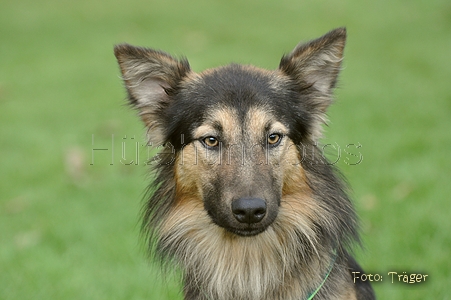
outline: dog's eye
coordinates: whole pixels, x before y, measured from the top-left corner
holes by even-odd
[[[210,148],[217,147],[219,144],[219,142],[217,138],[210,136],[208,137],[207,137],[202,140],[204,144],[208,147],[212,147]]]
[[[267,140],[269,145],[273,146],[277,146],[280,142],[282,138],[281,134],[275,133],[271,133],[273,134],[269,134]]]

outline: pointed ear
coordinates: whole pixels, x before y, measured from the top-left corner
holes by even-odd
[[[178,60],[163,52],[151,49],[136,47],[126,44],[121,44],[114,47],[114,53],[118,61],[129,99],[131,105],[137,109],[142,120],[148,129],[149,140],[156,146],[165,142],[164,123],[164,111],[171,101],[171,95],[178,87],[183,78],[190,72],[190,67],[188,61],[184,59]]]
[[[316,93],[319,93],[320,103],[316,103],[321,112],[325,112],[331,101],[331,97],[332,91],[336,84],[341,65],[346,38],[346,28],[338,28],[330,32],[319,38],[306,43],[299,43],[296,47],[290,54],[284,56],[280,63],[279,69],[294,80],[301,90],[313,88]]]

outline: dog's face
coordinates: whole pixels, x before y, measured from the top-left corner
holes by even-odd
[[[213,222],[233,233],[242,236],[256,235],[266,230],[277,218],[281,201],[301,188],[306,195],[310,193],[303,165],[305,161],[303,146],[316,143],[321,134],[321,124],[325,119],[325,112],[331,101],[331,92],[335,85],[340,66],[346,36],[345,29],[337,29],[319,39],[298,46],[288,55],[283,57],[278,70],[268,71],[249,66],[233,65],[205,71],[199,74],[192,72],[186,60],[177,60],[162,52],[120,44],[114,49],[120,65],[131,103],[139,110],[141,117],[148,129],[150,142],[156,146],[163,144],[175,148],[175,159],[169,159],[162,162],[173,165],[177,206],[189,202],[193,205],[202,205]]]
[[[177,128],[174,137],[179,138],[183,133],[186,144],[180,152],[176,166],[178,182],[187,190],[191,187],[196,187],[191,193],[191,199],[202,199],[204,207],[213,221],[218,225],[240,235],[254,235],[266,229],[276,218],[282,194],[283,176],[288,152],[293,144],[288,136],[290,123],[283,121],[284,105],[278,106],[278,102],[283,100],[276,74],[262,71],[254,68],[232,65],[202,74],[187,83],[176,97],[177,104],[183,107],[188,107],[197,113],[197,118],[187,117],[182,113],[178,112],[171,114],[172,124]],[[180,141],[173,140],[174,145]]]

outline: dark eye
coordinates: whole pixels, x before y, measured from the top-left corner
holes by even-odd
[[[277,146],[280,142],[282,138],[282,135],[277,133],[271,133],[273,134],[269,134],[267,140],[268,144],[272,146]]]
[[[202,141],[206,146],[211,148],[216,147],[219,145],[219,142],[217,138],[211,136],[204,138]]]

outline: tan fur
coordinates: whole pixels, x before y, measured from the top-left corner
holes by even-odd
[[[156,178],[150,189],[154,189],[144,208],[143,229],[151,244],[156,246],[155,254],[165,262],[176,262],[183,274],[185,300],[301,300],[320,287],[314,299],[374,299],[371,287],[354,285],[349,270],[361,268],[347,252],[353,241],[359,241],[355,214],[344,185],[316,150],[309,157],[302,148],[304,144],[315,146],[320,137],[340,69],[346,37],[346,29],[339,28],[311,42],[300,44],[290,53],[283,57],[277,70],[270,71],[251,66],[232,65],[208,70],[198,74],[191,71],[187,60],[179,60],[161,51],[122,44],[115,47],[115,54],[118,60],[131,104],[137,109],[148,130],[149,141],[156,147],[161,143],[174,142],[179,134],[188,136],[189,143],[175,148],[175,161],[167,161],[155,166]],[[272,134],[278,134],[281,139],[275,143]],[[219,143],[208,144],[214,137]]]
[[[302,264],[302,257],[294,257],[295,249],[299,247],[297,241],[290,228],[297,227],[302,228],[313,242],[316,234],[311,230],[310,219],[299,219],[287,200],[287,205],[282,205],[278,221],[267,230],[257,236],[248,238],[236,236],[213,224],[203,208],[196,199],[190,199],[175,207],[161,229],[161,233],[167,243],[178,243],[183,250],[177,257],[185,268],[194,272],[194,276],[208,279],[209,285],[200,287],[210,298],[205,299],[236,299],[234,295],[248,295],[247,299],[271,299],[271,291],[284,289],[287,293],[281,299],[289,300],[291,295],[306,294],[312,287],[309,282],[316,282],[321,279],[325,265],[329,261],[329,257],[320,257],[313,263],[306,267],[306,282],[291,279],[290,270]]]
[[[329,254],[321,249],[317,249],[317,234],[314,230],[313,222],[317,219],[319,214],[328,214],[311,197],[311,192],[305,181],[305,175],[301,165],[292,163],[299,160],[296,149],[291,141],[286,137],[285,144],[276,158],[272,158],[269,164],[278,164],[283,169],[284,177],[283,195],[278,218],[265,232],[253,237],[243,237],[237,236],[212,223],[202,204],[202,185],[208,184],[208,176],[215,169],[220,167],[224,169],[228,166],[209,165],[210,160],[198,159],[199,164],[190,163],[196,155],[203,155],[203,148],[189,145],[184,148],[182,165],[178,156],[176,166],[177,204],[168,215],[161,228],[161,233],[166,244],[177,244],[182,251],[176,254],[179,261],[184,268],[193,272],[192,276],[202,278],[202,282],[209,282],[209,285],[200,287],[208,297],[205,299],[233,299],[238,295],[247,295],[246,299],[273,299],[272,291],[286,290],[286,294],[279,299],[289,300],[291,295],[307,294],[313,287],[310,283],[320,280],[330,259]],[[211,120],[219,121],[227,133],[229,138],[236,142],[237,136],[254,140],[261,137],[262,129],[272,118],[266,109],[255,108],[250,110],[246,119],[246,127],[249,135],[242,135],[237,130],[238,126],[235,113],[229,109],[220,108],[211,112]],[[295,230],[303,232],[317,256],[308,266],[303,264],[303,257],[297,257],[299,245]],[[203,124],[196,129],[194,135],[200,137],[214,133],[213,127]],[[305,283],[291,277],[292,268],[305,267]],[[274,122],[273,129],[282,133],[288,130],[279,122]]]
[[[163,224],[161,233],[167,243],[177,243],[183,251],[176,253],[178,261],[186,268],[194,272],[194,277],[198,276],[209,285],[199,286],[207,299],[227,300],[232,299],[299,300],[290,295],[305,295],[315,288],[311,283],[321,281],[330,258],[318,251],[318,257],[307,266],[302,263],[303,257],[295,257],[299,245],[292,229],[300,228],[308,237],[314,247],[316,236],[311,222],[314,217],[315,204],[307,195],[302,202],[297,201],[295,194],[284,198],[277,221],[266,231],[255,237],[238,237],[212,223],[198,199],[185,199],[170,212],[169,217]],[[331,295],[331,299],[355,299],[353,288],[350,284],[341,294]],[[305,282],[290,277],[291,269],[305,267]],[[271,291],[286,291],[280,298],[275,298]],[[349,281],[342,280],[341,283],[344,287]],[[246,295],[246,298],[236,298],[236,295]],[[305,213],[312,214],[309,218]]]

